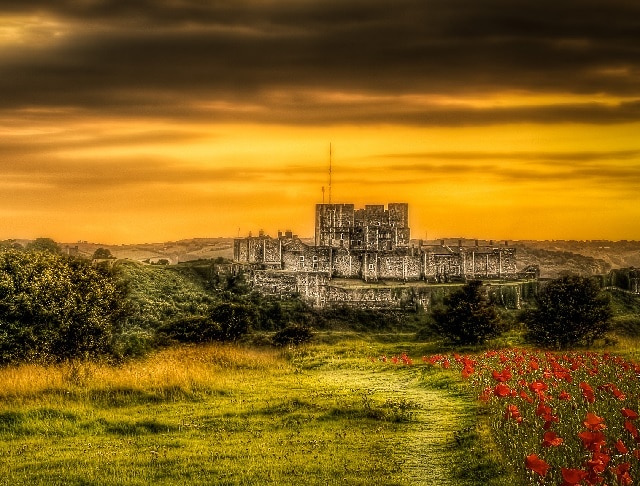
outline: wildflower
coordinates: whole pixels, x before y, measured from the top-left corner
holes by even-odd
[[[505,397],[510,395],[511,393],[511,389],[506,385],[502,383],[499,383],[494,389],[494,394],[499,397]]]
[[[544,460],[539,458],[536,454],[531,454],[526,456],[525,463],[526,468],[531,470],[543,477],[545,476],[547,472],[550,467]]]
[[[621,439],[618,439],[615,445],[615,446],[617,450],[620,454],[624,454],[628,453],[628,449],[625,445]]]
[[[577,485],[588,476],[587,472],[579,469],[563,468],[561,470],[562,476],[564,481],[561,486],[572,486]]]
[[[563,439],[557,436],[555,432],[551,431],[546,431],[543,437],[542,447],[556,447],[562,444],[563,443]]]
[[[639,434],[637,427],[629,420],[625,420],[624,424],[624,428],[630,433],[635,440],[638,440]]]
[[[599,452],[601,447],[605,444],[606,440],[605,435],[601,432],[584,431],[578,434],[579,437],[582,441],[585,448],[593,452]]]
[[[515,423],[520,423],[524,420],[523,419],[517,406],[510,403],[507,407],[505,414],[505,419],[507,420],[511,418],[512,418],[517,422]]]
[[[596,431],[601,430],[606,428],[603,418],[598,416],[593,413],[587,413],[585,421],[582,422],[588,429],[592,431]]]
[[[595,397],[594,392],[592,388],[589,384],[585,382],[580,382],[579,386],[582,391],[582,396],[586,399],[588,403],[592,403],[595,401]]]
[[[559,395],[558,398],[560,400],[566,401],[570,401],[572,398],[570,394],[564,390],[562,390]]]
[[[631,409],[627,408],[622,408],[621,411],[622,415],[626,418],[632,420],[633,420],[639,417],[638,413]]]
[[[626,463],[622,463],[615,467],[611,467],[610,469],[616,476],[619,485],[625,486],[630,485],[633,483],[632,479],[629,472],[631,466],[628,462]]]
[[[492,370],[492,375],[495,380],[499,382],[503,382],[507,381],[512,378],[512,375],[508,367],[505,367],[501,372],[493,371]]]

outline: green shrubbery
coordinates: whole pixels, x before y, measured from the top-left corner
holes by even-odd
[[[482,281],[474,280],[461,287],[444,298],[444,305],[435,307],[432,312],[434,327],[440,334],[457,344],[478,344],[498,335],[502,330],[502,323],[494,306],[490,303],[487,293],[482,287]]]
[[[577,276],[568,276],[551,281],[541,289],[536,298],[536,308],[523,311],[521,318],[528,328],[527,336],[530,341],[541,346],[556,348],[565,348],[581,344],[590,346],[597,339],[602,337],[609,330],[612,313],[609,296],[601,292],[600,285],[593,279]]]
[[[116,341],[126,312],[124,289],[109,270],[101,267],[93,267],[88,261],[70,258],[51,251],[24,251],[10,249],[0,252],[0,363],[31,360],[54,361],[85,357],[95,357],[114,354]]]

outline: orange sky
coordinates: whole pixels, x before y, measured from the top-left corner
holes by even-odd
[[[154,4],[114,1],[70,5],[60,2],[0,7],[0,142],[0,239],[47,237],[63,242],[138,243],[196,237],[235,236],[264,229],[269,235],[288,228],[305,237],[313,234],[314,204],[328,198],[329,142],[333,148],[332,201],[363,205],[408,201],[413,238],[461,237],[495,239],[640,239],[640,9],[634,2],[614,1],[598,8],[588,3],[574,12],[548,1],[523,9],[498,0],[490,0],[480,8],[470,0],[454,9],[448,2],[407,0],[392,9],[384,2],[238,2],[231,6],[202,6],[201,2],[158,2]]]

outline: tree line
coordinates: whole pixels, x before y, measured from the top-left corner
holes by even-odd
[[[207,297],[159,317],[152,325],[145,324],[144,315],[148,309],[131,299],[131,286],[135,283],[123,277],[116,266],[93,263],[89,260],[63,255],[53,240],[40,239],[25,247],[6,243],[0,251],[0,364],[30,361],[60,361],[72,359],[119,359],[172,343],[198,343],[214,341],[237,341],[254,330],[270,332],[272,345],[298,344],[310,340],[313,329],[349,326],[354,329],[403,329],[412,319],[416,326],[425,326],[456,345],[479,344],[499,335],[510,325],[491,299],[482,281],[471,281],[449,294],[425,316],[419,318],[407,311],[372,311],[344,308],[334,308],[321,311],[310,307],[300,299],[282,300],[267,299],[252,291],[241,275],[221,274],[212,271],[213,264],[208,262],[190,267],[188,271],[198,274]],[[537,292],[532,306],[520,312],[517,318],[524,325],[527,339],[538,346],[560,348],[581,344],[589,345],[609,331],[612,313],[607,298],[596,281],[585,277],[568,276],[548,282]],[[154,268],[158,272],[171,272],[170,268]],[[172,292],[163,287],[160,292]],[[168,288],[176,284],[168,281]]]

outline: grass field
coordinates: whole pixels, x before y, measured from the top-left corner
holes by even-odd
[[[430,351],[427,346],[410,342],[411,336],[326,333],[317,336],[316,343],[303,348],[282,350],[215,345],[164,350],[150,357],[116,367],[86,363],[75,363],[46,367],[27,365],[0,369],[0,484],[12,485],[281,484],[444,485],[509,484],[489,450],[478,424],[477,404],[464,384],[451,374],[434,368],[381,366],[376,355],[409,352],[416,356]]]

